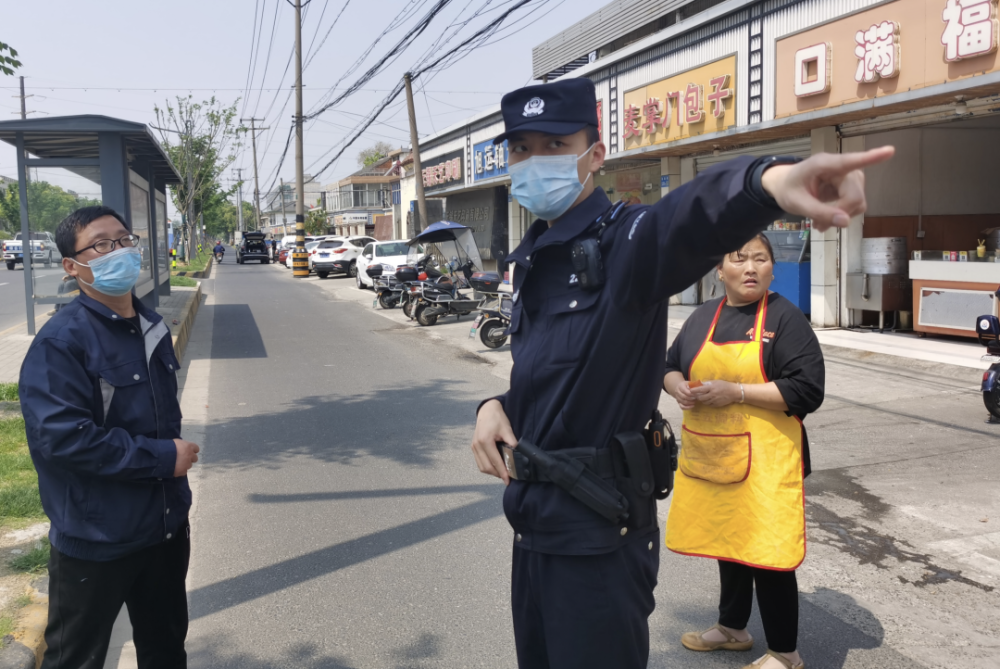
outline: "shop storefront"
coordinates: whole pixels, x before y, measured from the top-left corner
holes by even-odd
[[[893,161],[867,170],[869,211],[841,236],[838,253],[842,269],[838,294],[844,324],[879,323],[887,313],[902,317],[918,332],[974,337],[976,316],[998,312],[993,293],[1000,284],[1000,261],[997,257],[995,228],[1000,227],[1000,191],[993,182],[993,160],[1000,150],[1000,117],[997,113],[997,1],[894,0],[776,41],[779,69],[775,89],[775,117],[780,119],[833,112],[841,151],[858,151],[891,144],[897,148]],[[866,119],[836,119],[837,110],[878,102]]]

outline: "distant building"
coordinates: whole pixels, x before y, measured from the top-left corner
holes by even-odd
[[[330,225],[336,234],[350,235],[375,234],[376,217],[393,215],[393,204],[399,204],[400,160],[404,153],[401,148],[390,152],[388,156],[371,165],[361,169],[329,187],[326,192],[326,209]]]
[[[287,234],[294,234],[295,226],[295,213],[297,197],[296,181],[288,181],[274,190],[262,195],[261,202],[261,230],[278,238]],[[320,182],[313,180],[311,175],[304,174],[304,203],[303,208],[306,215],[311,211],[323,207],[324,188]]]

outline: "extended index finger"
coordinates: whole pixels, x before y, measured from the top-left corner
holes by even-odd
[[[895,146],[888,145],[862,152],[841,154],[837,156],[837,160],[831,165],[835,170],[843,174],[884,162],[892,158],[895,152]]]

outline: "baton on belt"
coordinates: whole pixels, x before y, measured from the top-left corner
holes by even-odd
[[[508,469],[516,479],[521,479],[522,463],[517,463],[518,455],[522,455],[529,465],[526,469],[535,471],[539,477],[545,477],[579,501],[611,522],[618,524],[624,522],[629,517],[627,500],[613,485],[598,476],[578,459],[558,452],[548,452],[527,441],[521,440],[514,450],[505,444],[498,444],[501,448]]]

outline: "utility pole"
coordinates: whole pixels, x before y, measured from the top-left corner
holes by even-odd
[[[242,234],[244,231],[244,225],[242,205],[242,168],[236,168],[238,175],[238,186],[237,190],[238,210],[238,231]]]
[[[261,227],[261,223],[260,219],[261,215],[260,198],[258,170],[256,146],[256,132],[269,129],[266,127],[256,127],[254,123],[265,119],[248,118],[250,119],[241,119],[241,123],[249,121],[251,125],[254,168],[255,189],[254,189],[256,212],[255,223],[256,221],[256,229],[259,231]]]
[[[404,76],[404,80],[406,89],[413,162],[415,173],[415,182],[420,224],[419,231],[426,228],[429,223],[427,216],[426,198],[425,197],[422,170],[419,153],[418,137],[412,89],[411,73],[407,72]]]
[[[293,256],[293,276],[300,278],[309,278],[308,257],[305,248],[304,205],[303,135],[302,110],[302,55],[301,14],[302,0],[295,0],[295,96],[296,100],[295,117],[296,152],[295,157],[296,165],[296,196],[295,211],[296,233],[296,247]]]
[[[283,236],[287,234],[287,219],[285,209],[284,186],[283,177],[280,180],[280,192],[282,212],[282,217],[283,229],[282,234]]]

